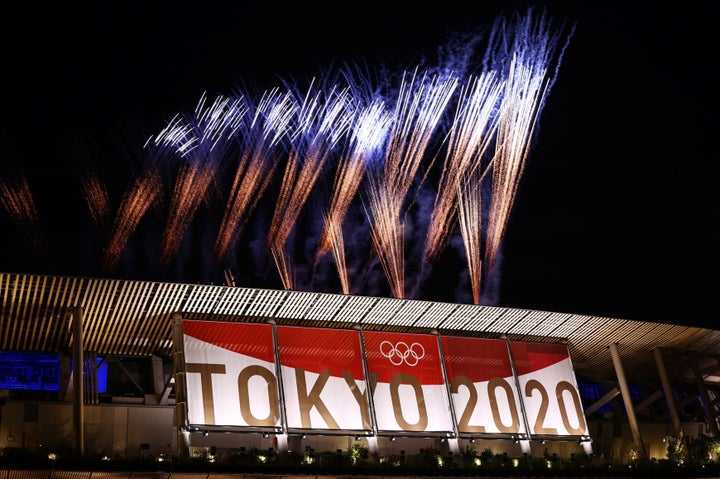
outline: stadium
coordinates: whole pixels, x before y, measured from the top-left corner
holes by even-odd
[[[435,68],[415,67],[379,83],[350,67],[306,87],[292,82],[259,94],[201,95],[194,111],[180,113],[133,148],[136,171],[103,175],[89,167],[82,170],[77,185],[40,173],[41,188],[33,188],[20,167],[0,171],[0,201],[20,234],[20,244],[7,245],[0,280],[0,474],[9,479],[54,478],[58,473],[22,474],[15,467],[56,470],[65,458],[75,465],[113,471],[126,461],[162,469],[161,463],[201,466],[238,465],[253,471],[348,471],[355,465],[381,464],[386,475],[446,473],[463,463],[462,474],[477,473],[480,466],[541,465],[534,472],[564,464],[628,469],[641,464],[712,467],[718,457],[719,331],[687,325],[495,306],[505,234],[540,116],[573,29],[555,29],[544,15],[534,18],[529,15],[497,20],[486,53],[472,62],[463,54]],[[45,202],[56,249],[42,242],[37,200]],[[215,285],[219,272],[238,271],[242,286],[226,273],[224,285]]]
[[[221,462],[249,452],[298,453],[307,459],[329,452],[346,456],[355,451],[386,459],[435,452],[444,458],[472,450],[515,457],[588,457],[611,464],[626,464],[638,459],[665,460],[670,441],[717,436],[718,363],[716,354],[720,332],[702,328],[563,313],[401,299],[235,287],[1,273],[0,278],[1,383],[0,448],[105,459],[191,458]],[[399,360],[387,369],[379,360],[394,359],[382,343],[392,344]],[[434,361],[434,366],[412,370],[411,358]],[[355,401],[339,384],[344,382],[356,386]]]

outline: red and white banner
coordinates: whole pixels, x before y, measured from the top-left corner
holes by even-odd
[[[373,384],[373,399],[378,431],[417,431],[452,432],[453,428],[448,395],[440,359],[437,336],[431,335],[372,332],[363,333],[365,351],[370,379]]]
[[[288,428],[347,430],[371,430],[371,424],[359,332],[355,330],[278,326],[277,332]]]
[[[511,350],[526,411],[531,435],[587,435],[588,431],[579,392],[567,347],[563,345],[538,343],[510,342]]]
[[[275,359],[272,326],[265,324],[256,324],[196,321],[187,320],[182,322],[187,392],[188,423],[194,425],[239,426],[280,426],[280,413],[277,383],[275,372]]]
[[[182,322],[188,426],[250,427],[345,431],[369,431],[375,425],[380,432],[410,432],[478,434],[523,434],[547,436],[579,436],[589,434],[567,346],[555,344],[512,342],[491,339],[322,328],[279,326],[257,323],[238,323],[186,320]],[[278,366],[281,373],[281,383],[277,377]]]
[[[503,340],[445,336],[441,338],[448,378],[459,432],[472,434],[495,433],[513,434],[526,432],[526,427],[510,359],[507,342]]]

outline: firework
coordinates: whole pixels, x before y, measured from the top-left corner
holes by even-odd
[[[192,117],[188,119],[187,135],[183,136],[174,143],[176,150],[181,153],[181,160],[185,161],[179,166],[161,246],[161,259],[164,264],[178,251],[181,242],[200,204],[204,201],[218,169],[220,161],[246,111],[240,107],[239,100],[220,96],[207,108],[205,104],[206,99],[203,94]]]
[[[30,186],[26,178],[22,178],[11,180],[2,180],[0,177],[0,202],[15,223],[20,227],[28,241],[35,247],[39,246],[41,242],[37,230],[37,224],[38,216],[33,195],[31,191]]]
[[[331,90],[325,104],[321,104],[320,94],[311,87],[306,96],[298,115],[297,129],[293,132],[294,139],[291,151],[288,157],[276,206],[268,235],[268,246],[274,258],[285,289],[294,289],[294,278],[290,270],[290,262],[285,249],[285,244],[293,229],[302,209],[335,145],[345,133],[350,123],[350,111],[348,90]]]
[[[227,257],[229,251],[235,244],[243,228],[268,186],[279,160],[279,156],[276,150],[279,143],[288,134],[290,122],[296,111],[296,105],[289,93],[283,94],[276,88],[264,94],[250,122],[241,130],[245,148],[240,152],[240,157],[214,248],[214,258],[220,262]]]
[[[393,295],[398,298],[405,297],[404,274],[404,219],[403,214],[409,192],[418,180],[417,176],[423,162],[427,148],[445,109],[458,83],[457,79],[453,76],[443,79],[436,75],[423,74],[418,81],[416,71],[408,78],[404,74],[398,96],[385,161],[380,174],[380,178],[369,183],[369,217],[371,221],[371,237],[375,251],[386,275]]]
[[[364,271],[372,275],[363,286],[388,287],[393,297],[406,297],[406,273],[419,286],[444,247],[462,236],[474,303],[482,301],[482,280],[494,271],[543,106],[555,77],[561,56],[555,55],[562,33],[551,28],[547,17],[529,13],[495,23],[491,30],[481,73],[470,70],[478,62],[468,56],[467,43],[459,42],[443,52],[459,56],[436,68],[406,70],[398,77],[383,71],[387,84],[375,85],[363,74],[352,80],[353,71],[312,80],[308,89],[292,85],[264,91],[256,104],[247,94],[209,98],[203,94],[191,114],[177,113],[157,135],[149,137],[142,149],[144,163],[130,183],[114,216],[101,264],[110,269],[116,266],[133,233],[152,207],[162,207],[164,225],[157,257],[164,266],[176,258],[203,205],[208,206],[202,237],[210,244],[201,246],[201,255],[208,251],[229,285],[242,283],[227,269],[242,235],[257,234],[250,243],[265,268],[275,268],[285,290],[298,288],[304,268],[320,273],[321,260],[331,252],[343,293],[350,294],[351,283],[367,280],[366,276],[351,277],[351,271]],[[38,242],[36,207],[27,181],[0,177],[0,203],[31,241]],[[111,208],[107,190],[98,177],[88,172],[81,177],[81,191],[94,224],[105,231]],[[360,258],[369,244],[372,264],[349,271],[347,258]],[[420,259],[420,274],[414,274],[405,258]],[[473,36],[473,53],[480,36]],[[294,251],[301,243],[308,251]],[[350,231],[363,233],[344,236]]]
[[[475,304],[481,304],[482,278],[482,241],[480,232],[482,231],[482,173],[477,169],[466,175],[464,181],[457,183],[457,191],[459,207],[458,214],[461,235],[465,249],[473,300]]]
[[[112,270],[116,265],[130,237],[151,206],[156,202],[162,191],[162,180],[157,173],[150,171],[143,176],[136,178],[132,185],[123,197],[116,217],[108,244],[103,252],[102,263],[106,269]]]
[[[425,257],[429,260],[433,260],[452,234],[458,202],[457,194],[460,189],[461,178],[474,175],[474,171],[483,168],[482,161],[494,137],[497,120],[496,110],[502,91],[502,83],[496,72],[489,72],[473,78],[460,91],[458,106],[452,125],[433,210],[431,216],[425,246]]]
[[[324,216],[324,227],[319,241],[317,253],[318,257],[332,250],[343,292],[348,295],[350,291],[346,267],[342,225],[346,215],[365,175],[367,164],[373,162],[384,144],[391,122],[391,114],[386,110],[383,101],[377,100],[360,112],[355,119],[350,135],[350,144],[349,153],[341,157],[336,170],[333,187],[333,192],[328,211]]]

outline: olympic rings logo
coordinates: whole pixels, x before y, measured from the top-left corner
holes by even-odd
[[[390,342],[385,340],[381,342],[379,349],[382,355],[390,360],[393,365],[398,366],[404,363],[411,367],[416,366],[425,355],[425,351],[422,345],[416,342],[411,344],[409,347],[407,343],[401,341],[394,345]]]

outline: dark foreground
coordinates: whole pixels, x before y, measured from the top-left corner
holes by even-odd
[[[152,457],[132,461],[103,458],[65,459],[55,456],[44,457],[19,450],[0,450],[0,479],[111,479],[139,478],[148,479],[202,479],[206,478],[219,479],[226,475],[231,479],[281,479],[285,478],[320,479],[360,478],[369,479],[389,477],[396,478],[444,478],[467,477],[494,478],[516,477],[521,478],[664,478],[720,478],[720,465],[712,461],[690,464],[655,461],[623,465],[609,465],[594,463],[591,459],[580,458],[558,461],[549,461],[543,458],[511,458],[499,456],[470,461],[446,459],[429,462],[424,458],[411,457],[400,461],[387,458],[352,462],[351,456],[337,454],[319,455],[310,461],[307,456],[287,454],[261,459],[257,456],[237,457],[230,461],[214,462],[205,457],[180,461],[176,458]]]

